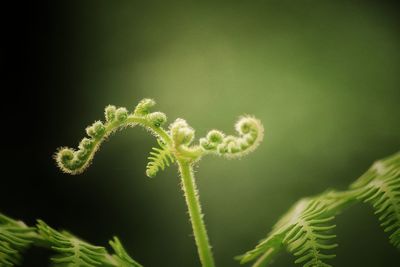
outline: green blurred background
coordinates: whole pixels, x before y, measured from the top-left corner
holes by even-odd
[[[91,242],[104,245],[113,234],[118,235],[134,258],[146,266],[168,266],[179,267],[200,266],[175,166],[151,179],[145,177],[146,157],[155,140],[142,129],[128,129],[111,137],[98,154],[88,172],[76,177],[60,174],[50,157],[58,146],[75,146],[84,135],[84,128],[95,120],[103,118],[102,110],[108,103],[132,109],[141,98],[154,98],[158,103],[155,109],[165,112],[171,122],[178,117],[185,118],[195,129],[198,138],[214,127],[233,134],[233,124],[241,114],[254,114],[265,125],[265,140],[255,152],[240,160],[227,160],[214,157],[204,158],[195,169],[207,225],[217,264],[226,267],[238,266],[233,257],[251,248],[268,233],[274,223],[298,198],[319,193],[329,188],[344,189],[367,169],[373,161],[398,151],[400,143],[400,74],[400,44],[398,7],[390,2],[370,1],[204,1],[200,2],[106,1],[63,1],[34,7],[22,31],[27,34],[26,42],[20,44],[28,59],[21,63],[34,81],[33,89],[27,94],[32,98],[16,102],[28,107],[34,118],[31,122],[34,132],[22,150],[30,156],[27,169],[10,160],[7,164],[16,165],[6,184],[9,192],[2,194],[1,211],[32,224],[37,216],[55,227],[67,229]],[[337,218],[337,258],[330,262],[335,266],[399,266],[400,256],[388,241],[371,209],[366,205],[358,205],[347,210]],[[45,252],[34,251],[26,258],[26,266],[41,266],[47,262]],[[272,266],[294,266],[294,257],[284,252]]]

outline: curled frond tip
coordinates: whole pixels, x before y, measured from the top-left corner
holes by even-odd
[[[96,121],[91,125],[86,128],[86,133],[88,137],[83,138],[79,145],[77,150],[66,147],[59,148],[54,157],[58,166],[63,172],[71,174],[78,174],[84,171],[90,164],[94,155],[102,143],[109,135],[117,130],[117,129],[129,126],[141,125],[149,130],[158,137],[162,139],[168,137],[162,129],[161,126],[168,120],[165,114],[161,112],[150,112],[150,108],[155,105],[154,100],[148,99],[143,99],[136,107],[133,113],[129,113],[127,109],[123,107],[118,107],[109,104],[105,109],[104,114],[105,118],[105,122],[100,121]]]
[[[235,136],[230,135],[226,136],[221,132],[217,130],[212,130],[208,133],[206,137],[200,139],[200,144],[205,151],[219,155],[229,158],[237,158],[247,154],[251,152],[256,149],[261,142],[264,134],[264,130],[263,126],[259,120],[251,116],[242,116],[235,125],[235,128],[239,135]]]

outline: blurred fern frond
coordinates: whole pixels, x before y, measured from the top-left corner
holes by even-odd
[[[51,259],[55,266],[59,267],[64,266],[84,266],[88,267],[101,266],[106,259],[107,252],[104,247],[94,246],[81,240],[66,232],[59,232],[49,226],[45,222],[38,220],[37,227],[40,235],[48,242],[53,250],[59,253]]]
[[[114,252],[113,254],[108,253],[105,247],[95,246],[88,243],[65,231],[58,231],[50,227],[43,220],[38,220],[36,227],[28,227],[21,221],[14,220],[0,213],[0,267],[6,267],[19,266],[22,261],[22,253],[31,246],[36,246],[44,248],[48,248],[56,252],[55,256],[51,258],[52,266],[59,267],[94,267],[98,266],[105,267],[143,267],[139,263],[132,259],[128,254],[117,237],[109,242]]]
[[[22,260],[21,254],[31,245],[35,236],[34,228],[29,227],[25,225],[22,221],[16,221],[0,213],[0,266],[12,266],[20,264]]]
[[[334,218],[334,216],[326,216],[325,214],[327,210],[326,206],[323,200],[314,199],[308,201],[306,208],[295,218],[295,222],[286,235],[283,243],[287,245],[290,252],[298,258],[294,263],[302,263],[306,266],[331,266],[323,262],[327,259],[333,258],[337,255],[331,254],[326,254],[322,251],[335,248],[338,245],[329,241],[337,236],[329,234],[330,230],[336,226],[330,223]]]
[[[375,211],[375,214],[379,215],[379,219],[385,232],[389,232],[391,233],[389,237],[391,243],[400,250],[400,153],[397,154],[384,160],[378,161],[357,181],[351,187],[355,189],[359,189],[358,199],[370,203]]]
[[[286,247],[290,253],[297,257],[295,263],[299,263],[306,267],[324,267],[331,266],[324,261],[336,256],[331,253],[327,254],[322,251],[328,251],[338,246],[331,241],[336,236],[330,233],[335,226],[332,221],[336,215],[352,204],[361,201],[371,203],[380,220],[385,232],[391,232],[390,241],[395,247],[400,248],[400,152],[377,162],[351,186],[346,192],[328,191],[317,196],[301,199],[276,223],[272,230],[264,240],[260,241],[257,247],[236,258],[243,264],[255,260],[253,267],[268,266],[274,259],[276,254]]]
[[[124,248],[118,237],[114,237],[109,243],[113,249],[115,253],[113,256],[118,265],[116,266],[125,267],[143,267],[143,266],[131,258]]]
[[[306,266],[331,266],[323,262],[336,256],[333,254],[327,254],[323,251],[328,251],[338,246],[330,241],[336,237],[329,232],[336,226],[331,223],[334,218],[336,204],[334,200],[338,193],[330,191],[313,198],[305,198],[298,201],[276,224],[268,237],[259,243],[256,248],[239,257],[242,264],[259,258],[253,266],[263,266],[271,262],[276,254],[285,246],[297,259],[294,263],[302,263]]]

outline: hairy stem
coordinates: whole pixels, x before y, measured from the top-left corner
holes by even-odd
[[[135,124],[138,123],[142,125],[147,127],[156,133],[162,140],[168,144],[172,143],[171,142],[171,139],[167,132],[162,128],[161,127],[157,127],[148,122],[146,119],[132,115],[128,117],[127,122]]]
[[[209,243],[208,237],[205,225],[202,217],[201,208],[191,164],[191,163],[186,161],[178,160],[178,163],[182,181],[182,187],[189,212],[190,219],[198,251],[199,256],[203,267],[214,267],[215,265],[213,257]]]

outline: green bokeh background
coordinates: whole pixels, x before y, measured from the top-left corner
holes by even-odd
[[[60,102],[59,111],[65,122],[61,126],[55,118],[51,127],[60,130],[58,145],[76,145],[83,134],[83,129],[95,119],[102,119],[102,110],[108,103],[131,108],[142,98],[153,98],[158,102],[156,109],[165,112],[171,122],[178,117],[185,118],[196,131],[197,138],[203,136],[208,130],[218,128],[231,135],[236,119],[243,114],[254,114],[265,125],[265,140],[255,152],[240,160],[229,160],[213,157],[202,158],[196,173],[206,223],[218,266],[238,266],[233,257],[251,248],[264,237],[279,217],[299,198],[319,193],[329,188],[343,189],[364,172],[373,161],[398,151],[400,143],[399,103],[400,99],[400,40],[395,9],[379,2],[309,1],[214,1],[193,2],[83,1],[70,6],[66,4],[74,37],[69,45],[74,48],[61,56],[56,42],[65,42],[62,38],[54,41],[53,51],[55,66],[53,73],[62,68],[59,57],[69,58],[74,75],[69,84],[77,92],[62,99],[52,99]],[[85,206],[71,202],[80,217],[75,219],[73,213],[65,213],[62,226],[91,241],[104,244],[113,233],[119,235],[135,259],[147,266],[199,266],[190,226],[175,166],[151,179],[144,176],[147,154],[156,141],[141,129],[128,129],[113,136],[102,148],[88,171],[80,177],[71,178],[58,172],[57,182],[76,188],[75,194],[85,195],[84,201],[98,204],[97,208],[83,211]],[[335,266],[399,266],[399,253],[390,245],[371,209],[366,205],[358,205],[347,210],[337,218],[337,258],[330,262]],[[283,253],[272,266],[294,266],[294,257]],[[52,82],[54,88],[62,86],[56,78]],[[107,224],[101,221],[102,216],[107,219]]]

